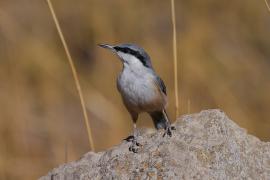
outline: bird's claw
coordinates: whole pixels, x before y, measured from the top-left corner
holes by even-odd
[[[132,142],[132,143],[129,148],[129,151],[132,151],[134,153],[138,153],[139,147],[139,146],[143,146],[139,143],[138,144],[136,137],[133,135],[129,136],[123,140],[126,140],[128,142]]]
[[[138,153],[138,149],[140,148],[136,147],[132,144],[129,148],[129,151],[132,151],[134,153]]]
[[[134,135],[131,135],[124,139],[125,141],[130,142],[134,141],[135,138]]]
[[[176,130],[177,129],[173,126],[170,126],[166,128],[164,133],[163,136],[164,138],[167,134],[170,138],[172,135],[172,130]]]

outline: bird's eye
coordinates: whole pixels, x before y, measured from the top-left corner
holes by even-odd
[[[117,51],[120,51],[122,49],[120,47],[116,46],[113,48]]]
[[[129,48],[127,47],[121,47],[117,46],[113,48],[117,51],[118,51],[128,54],[135,56],[138,60],[139,59],[142,64],[146,67],[150,67],[150,66],[147,62],[147,61],[144,56],[140,54],[141,53],[137,51]]]
[[[117,46],[113,48],[117,51],[118,51],[129,54],[132,54],[133,56],[134,52],[134,51],[129,48],[125,47],[121,47]]]

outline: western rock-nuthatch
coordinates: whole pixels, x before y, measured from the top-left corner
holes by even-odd
[[[127,109],[130,114],[133,121],[134,129],[133,135],[128,137],[126,140],[131,141],[132,143],[129,149],[130,151],[137,152],[139,144],[136,139],[136,124],[139,114],[143,112],[147,112],[152,118],[156,129],[164,128],[165,130],[164,136],[165,134],[171,136],[173,127],[171,127],[167,114],[165,110],[168,101],[167,100],[166,87],[163,81],[155,72],[152,66],[151,61],[149,56],[143,49],[138,46],[134,44],[123,44],[117,45],[99,44],[99,46],[110,50],[114,53],[119,57],[123,64],[123,68],[117,79],[117,87],[122,97],[123,102]]]

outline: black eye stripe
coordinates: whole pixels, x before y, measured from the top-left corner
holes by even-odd
[[[149,65],[147,64],[145,59],[144,56],[142,56],[139,52],[134,50],[127,47],[119,47],[117,46],[113,48],[117,51],[119,51],[125,53],[130,54],[138,58],[142,63],[145,67],[149,67]]]

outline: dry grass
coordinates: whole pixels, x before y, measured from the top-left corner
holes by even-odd
[[[270,13],[270,7],[267,0],[264,0],[268,10]]]
[[[177,56],[177,35],[176,26],[175,9],[175,4],[174,0],[171,0],[171,14],[173,29],[173,55],[174,77],[175,95],[175,103],[176,115],[175,120],[179,115],[179,103],[178,86],[178,73]]]
[[[191,111],[191,102],[189,98],[187,104],[188,109],[187,111],[189,115]]]
[[[48,5],[52,15],[54,21],[59,35],[63,45],[71,68],[75,83],[79,96],[82,108],[84,118],[87,131],[88,135],[89,145],[90,143],[90,149],[93,151],[95,151],[94,147],[94,143],[88,117],[84,99],[80,84],[77,71],[76,70],[74,63],[67,45],[64,37],[62,31],[55,13],[54,10],[53,6],[50,0],[47,0]]]
[[[78,159],[85,153],[89,151],[89,143],[77,90],[74,86],[72,73],[64,51],[47,6],[46,1],[34,1],[23,0],[2,2],[0,8],[0,140],[0,179],[36,179],[45,174],[51,169],[67,161],[72,161]],[[270,70],[270,36],[266,36],[270,31],[268,11],[263,1],[246,0],[244,4],[241,0],[231,1],[215,1],[211,0],[199,1],[192,0],[188,1],[175,1],[177,33],[179,37],[178,49],[180,54],[178,62],[180,97],[180,115],[186,112],[195,113],[203,109],[220,108],[232,119],[251,134],[255,135],[265,141],[270,141],[270,110]],[[166,83],[169,99],[168,114],[173,118],[175,113],[174,98],[174,80],[172,60],[172,50],[171,3],[163,0],[151,1],[140,0],[128,1],[124,0],[104,1],[97,0],[89,1],[79,0],[75,2],[71,0],[52,0],[62,29],[77,70],[85,99],[87,111],[91,124],[96,151],[101,151],[120,143],[122,139],[130,134],[132,125],[129,114],[123,105],[115,84],[115,80],[122,67],[120,62],[109,54],[98,48],[96,44],[101,42],[114,43],[130,42],[139,44],[150,54],[153,65]],[[142,113],[138,123],[138,127],[154,128],[149,116]]]

